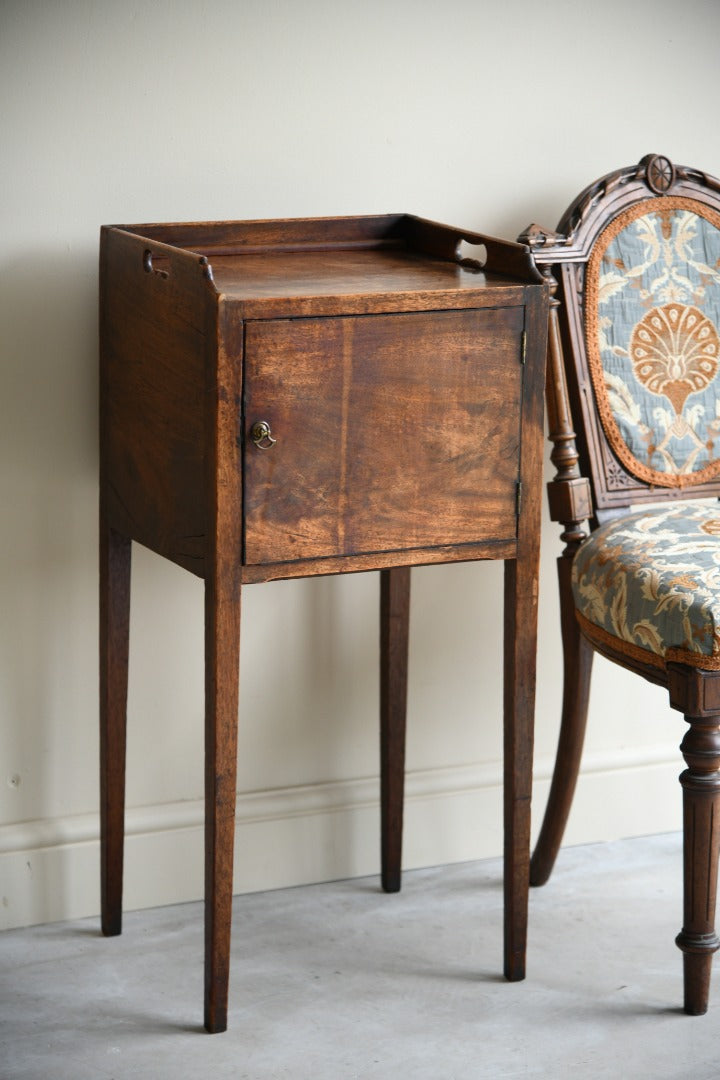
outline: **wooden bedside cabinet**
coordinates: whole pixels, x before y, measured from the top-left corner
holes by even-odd
[[[510,980],[524,978],[535,667],[543,390],[548,294],[526,248],[403,215],[353,218],[103,227],[101,236],[100,519],[101,779],[102,923],[105,935],[121,930],[125,750],[131,539],[139,542],[205,579],[206,683],[206,900],[205,1025],[210,1032],[226,1028],[236,777],[241,585],[275,579],[366,570],[381,570],[381,783],[383,888],[395,892],[400,882],[410,565],[482,559],[505,559],[505,973]],[[461,258],[463,242],[474,247],[475,258]]]

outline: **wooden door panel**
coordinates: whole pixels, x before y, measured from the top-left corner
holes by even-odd
[[[522,384],[521,346],[524,312],[522,307],[405,314],[251,322],[246,327],[245,416],[245,559],[247,565],[509,539],[515,537]],[[276,443],[266,450],[256,447],[249,436],[254,422],[267,420]]]

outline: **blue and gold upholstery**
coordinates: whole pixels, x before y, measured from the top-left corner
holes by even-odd
[[[720,214],[688,198],[661,197],[638,203],[616,217],[597,240],[588,263],[585,287],[585,326],[588,363],[601,422],[611,448],[628,472],[639,480],[664,489],[700,485],[720,474]],[[720,669],[720,505],[690,501],[632,514],[598,528],[580,547],[573,564],[573,593],[580,625],[589,638],[658,667],[671,660],[709,669]]]
[[[617,216],[596,241],[587,269],[585,304],[588,361],[599,411],[608,442],[626,469],[640,480],[666,488],[706,482],[720,473],[720,214],[687,198],[662,197],[642,202]]]
[[[669,660],[707,669],[720,669],[720,504],[692,501],[631,514],[599,527],[581,546],[573,562],[573,592],[578,618],[587,636],[601,647],[604,643],[659,667]]]

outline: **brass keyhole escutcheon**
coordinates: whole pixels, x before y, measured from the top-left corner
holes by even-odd
[[[271,448],[277,441],[272,435],[269,423],[263,420],[255,422],[252,427],[250,432],[251,438],[258,449],[267,450]]]

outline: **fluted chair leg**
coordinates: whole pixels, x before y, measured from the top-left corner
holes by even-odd
[[[593,656],[592,648],[580,632],[576,619],[571,587],[571,558],[559,557],[558,564],[564,671],[564,682],[561,727],[551,788],[539,837],[531,859],[530,880],[533,886],[543,885],[550,876],[560,847],[575,791],[584,741],[587,715]]]
[[[675,941],[684,954],[685,1012],[691,1015],[703,1015],[707,1010],[708,1004],[712,957],[720,945],[715,929],[715,913],[720,835],[720,715],[701,718],[685,716],[690,727],[680,747],[688,767],[681,775],[684,810],[684,917],[683,928]]]

